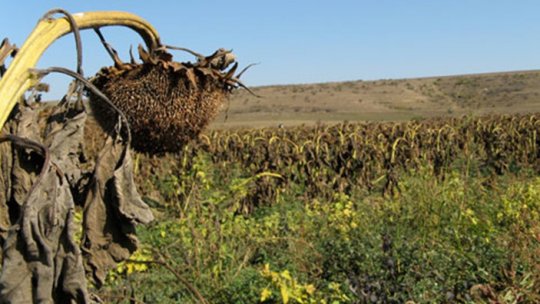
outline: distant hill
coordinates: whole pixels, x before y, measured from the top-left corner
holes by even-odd
[[[413,118],[421,119],[431,117],[469,114],[531,112],[540,112],[540,70],[422,78],[391,80],[357,81],[296,85],[284,85],[257,87],[251,88],[260,98],[254,96],[244,90],[238,90],[212,125],[213,128],[244,126],[254,127],[301,124],[311,124],[319,121],[331,123],[343,121],[388,120],[407,120]]]

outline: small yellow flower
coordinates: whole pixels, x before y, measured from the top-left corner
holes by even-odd
[[[288,286],[283,285],[281,286],[280,287],[280,291],[283,303],[286,304],[289,302],[289,291],[287,287]]]
[[[270,266],[267,262],[264,266],[264,267],[262,271],[262,275],[265,276],[269,276],[271,272],[270,270]]]
[[[286,279],[288,280],[292,280],[292,278],[288,270],[285,270],[281,272],[281,276]]]
[[[310,295],[314,295],[312,294],[314,293],[316,289],[314,285],[313,284],[309,284],[305,286],[305,288],[306,292]]]
[[[260,300],[260,302],[263,302],[270,298],[270,297],[272,294],[271,290],[267,289],[269,288],[264,288],[261,293]]]

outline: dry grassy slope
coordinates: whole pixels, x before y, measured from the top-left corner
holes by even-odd
[[[540,112],[540,71],[520,71],[512,72],[393,80],[359,81],[297,85],[288,85],[256,87],[252,90],[263,98],[254,97],[244,90],[237,91],[231,99],[228,111],[228,118],[225,122],[225,108],[212,125],[213,128],[244,126],[254,127],[301,124],[305,123],[365,120],[401,120],[426,117],[468,114],[524,112]]]

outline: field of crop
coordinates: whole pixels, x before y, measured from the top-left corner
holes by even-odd
[[[540,303],[540,74],[539,70],[395,80],[357,81],[248,88],[240,78],[254,63],[241,68],[231,50],[221,48],[206,56],[187,48],[163,43],[155,28],[134,13],[106,11],[72,14],[63,9],[52,9],[44,14],[20,49],[7,38],[0,41],[0,257],[0,303],[8,303],[402,303]],[[68,33],[73,33],[77,58],[75,70],[63,67],[36,68],[36,64],[49,45]],[[92,76],[84,75],[81,30],[92,29],[113,62]],[[115,24],[133,29],[145,42],[137,46],[138,61],[130,48],[130,61],[123,61],[100,29]],[[49,86],[44,79],[53,72],[74,78],[59,102],[41,102]],[[193,56],[192,61],[174,61],[173,51]]]
[[[156,220],[150,225],[138,228],[141,247],[130,259],[109,272],[106,285],[97,292],[104,302],[136,303],[337,303],[539,303],[540,295],[540,116],[536,114],[455,118],[388,123],[348,123],[303,127],[208,131],[183,149],[180,155],[146,156],[140,153],[134,156],[137,183],[146,203],[152,207]]]

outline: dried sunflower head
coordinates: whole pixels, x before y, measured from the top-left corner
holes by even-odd
[[[172,56],[163,47],[149,53],[139,46],[139,52],[142,63],[123,63],[104,68],[90,81],[97,87],[124,113],[131,127],[132,147],[139,152],[157,153],[178,151],[185,143],[197,136],[217,113],[220,107],[240,82],[234,75],[237,66],[234,55],[229,51],[221,49],[206,57],[199,55],[197,62],[180,63],[172,60]],[[90,103],[97,119],[106,130],[113,128],[118,114],[89,91]],[[233,63],[235,64],[227,71],[225,70]]]

